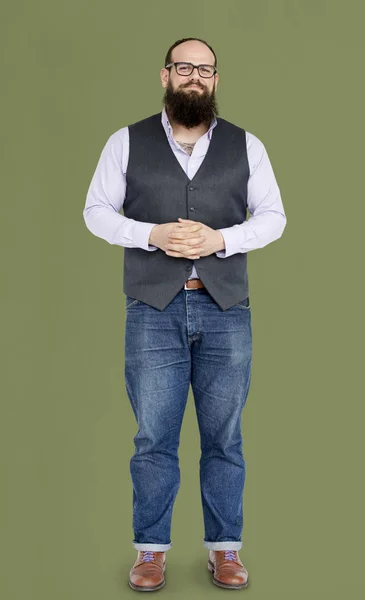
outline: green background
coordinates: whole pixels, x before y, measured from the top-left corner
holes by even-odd
[[[128,468],[137,428],[125,389],[124,368],[125,297],[122,290],[123,247],[112,246],[88,232],[82,216],[88,187],[104,144],[113,132],[162,109],[163,90],[159,73],[169,46],[182,37],[196,36],[205,39],[216,51],[220,78],[217,94],[220,116],[252,132],[265,143],[280,188],[288,225],[280,240],[248,255],[253,335],[252,382],[242,421],[247,472],[244,500],[243,547],[239,554],[249,572],[250,586],[240,592],[253,599],[336,598],[361,596],[363,563],[363,386],[364,338],[363,233],[364,201],[363,38],[364,6],[362,1],[282,0],[173,2],[64,0],[21,2],[3,4],[1,24],[1,290],[1,596],[6,600],[60,600],[137,598],[126,582],[137,552],[132,545],[132,487]],[[211,598],[233,593],[212,585],[207,565],[199,487],[199,449],[198,428],[190,389],[180,445],[181,486],[173,513],[171,550],[167,554],[166,586],[157,593],[166,598]]]

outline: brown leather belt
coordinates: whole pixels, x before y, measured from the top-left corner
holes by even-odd
[[[192,278],[190,279],[189,279],[185,282],[184,289],[196,289],[205,288],[205,287],[202,281],[198,278]]]

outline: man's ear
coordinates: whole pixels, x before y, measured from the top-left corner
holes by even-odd
[[[167,87],[168,79],[168,73],[166,69],[164,68],[162,68],[160,72],[161,83],[163,87]]]

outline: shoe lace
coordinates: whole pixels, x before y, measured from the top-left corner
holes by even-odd
[[[225,550],[224,553],[224,558],[227,560],[236,560],[236,555],[235,551],[231,550]]]
[[[149,562],[154,560],[155,556],[154,555],[154,551],[143,551],[142,553],[141,560],[145,562]]]

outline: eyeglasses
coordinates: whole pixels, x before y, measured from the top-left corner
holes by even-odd
[[[176,70],[177,74],[185,76],[189,76],[193,72],[196,67],[200,76],[204,78],[210,78],[218,71],[214,66],[205,64],[199,65],[193,65],[192,63],[182,62],[174,62],[165,66],[166,69],[174,65]]]

